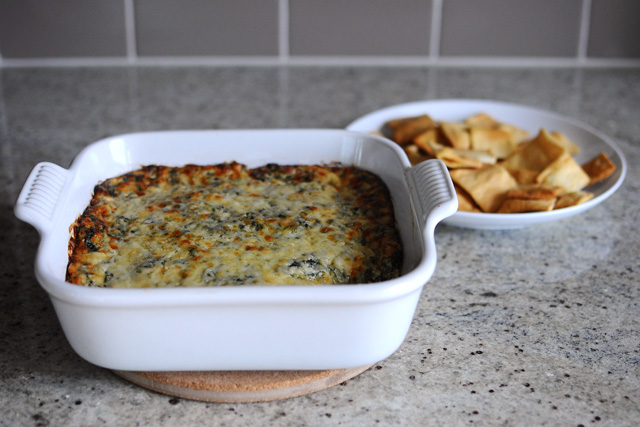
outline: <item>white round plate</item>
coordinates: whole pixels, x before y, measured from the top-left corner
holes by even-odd
[[[377,131],[385,134],[384,124],[391,119],[427,114],[437,121],[462,121],[472,115],[483,112],[500,121],[517,126],[529,132],[533,138],[542,128],[563,133],[580,147],[580,152],[573,156],[580,165],[603,152],[607,154],[616,166],[616,171],[607,179],[586,188],[586,191],[594,193],[594,198],[587,202],[577,206],[545,212],[506,214],[458,212],[443,221],[447,225],[479,229],[501,229],[520,228],[569,217],[585,211],[601,203],[615,192],[623,182],[627,171],[627,163],[622,151],[605,135],[585,124],[559,115],[552,112],[519,105],[494,101],[453,99],[445,100],[421,101],[391,106],[365,115],[348,125],[347,130],[369,132]]]

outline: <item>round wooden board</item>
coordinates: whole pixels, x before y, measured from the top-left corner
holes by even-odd
[[[367,366],[347,369],[329,370],[256,371],[210,371],[164,372],[113,371],[118,375],[135,384],[151,390],[176,397],[209,402],[230,403],[265,402],[304,395],[325,389],[341,383],[354,377],[368,369],[371,365]]]

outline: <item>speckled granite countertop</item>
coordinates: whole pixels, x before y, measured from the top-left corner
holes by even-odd
[[[205,424],[248,426],[259,425],[576,425],[640,426],[640,251],[638,169],[640,158],[640,69],[588,69],[270,68],[143,68],[0,69],[0,278],[0,425],[182,425]],[[32,269],[38,238],[36,230],[14,218],[13,204],[30,169],[41,160],[67,167],[82,147],[105,136],[138,131],[174,129],[309,127],[341,128],[362,114],[400,102],[443,98],[497,99],[547,109],[588,123],[610,136],[624,151],[631,169],[622,188],[605,203],[577,217],[532,228],[508,231],[477,231],[440,225],[437,229],[438,264],[434,276],[425,288],[407,339],[397,352],[347,383],[305,396],[268,403],[244,404],[216,404],[177,399],[143,389],[80,359],[67,344],[47,295],[37,283]]]

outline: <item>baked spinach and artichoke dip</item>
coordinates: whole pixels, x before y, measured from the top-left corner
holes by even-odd
[[[95,187],[90,204],[72,226],[66,280],[74,284],[95,287],[129,288],[252,285],[356,284],[378,282],[399,277],[402,260],[402,249],[396,228],[392,203],[388,189],[380,178],[374,174],[355,167],[307,165],[268,165],[251,169],[235,162],[216,165],[172,167],[151,165],[102,182]]]

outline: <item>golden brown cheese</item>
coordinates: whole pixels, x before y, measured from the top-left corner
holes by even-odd
[[[399,276],[402,259],[402,250],[396,229],[392,204],[387,187],[376,175],[354,167],[326,166],[281,166],[272,164],[253,169],[235,162],[217,165],[173,167],[150,166],[107,180],[96,186],[90,204],[74,223],[66,281],[85,286],[113,287],[219,286],[255,284],[337,284],[378,282]]]

